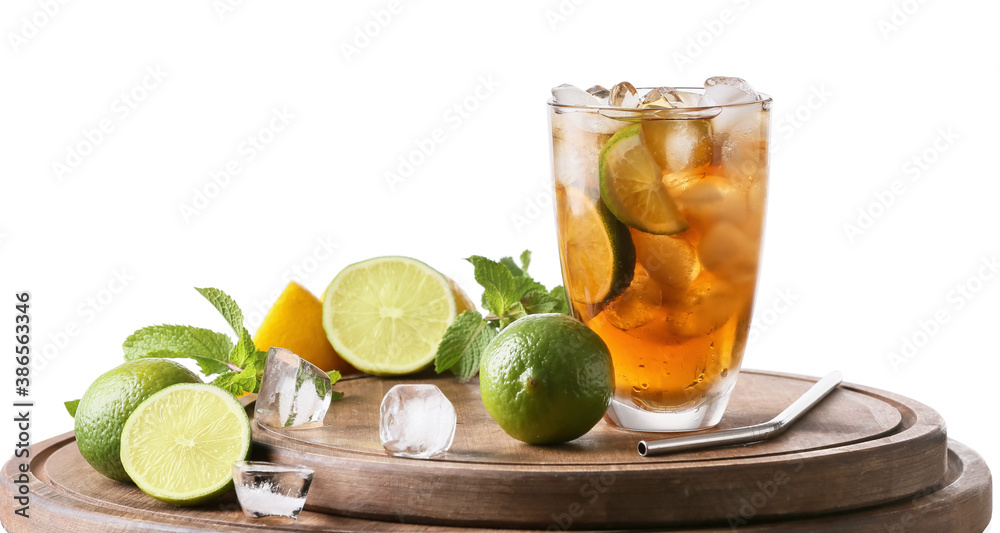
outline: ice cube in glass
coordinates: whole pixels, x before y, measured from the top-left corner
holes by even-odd
[[[271,524],[292,523],[304,507],[314,473],[312,469],[304,466],[255,461],[240,461],[233,464],[233,479],[238,500],[246,516],[255,519],[264,519]]]

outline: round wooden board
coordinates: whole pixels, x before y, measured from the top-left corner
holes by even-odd
[[[114,481],[104,477],[88,466],[80,454],[71,432],[30,447],[31,461],[26,483],[19,483],[18,461],[10,460],[3,468],[0,521],[9,533],[49,533],[232,532],[295,531],[333,532],[361,531],[408,532],[426,531],[459,533],[466,530],[454,527],[371,521],[305,511],[293,525],[275,526],[247,519],[240,510],[232,492],[213,505],[189,508],[174,507],[147,497],[133,485]],[[952,440],[949,445],[947,474],[938,487],[921,491],[897,502],[862,510],[810,517],[772,521],[763,519],[760,515],[720,517],[719,524],[704,527],[688,526],[660,530],[684,533],[723,533],[734,529],[758,533],[785,533],[807,531],[818,533],[850,532],[857,533],[883,533],[889,531],[970,533],[983,531],[989,523],[991,512],[991,477],[988,467],[977,453]],[[28,487],[31,500],[27,518],[16,514],[12,499],[22,484]],[[567,524],[561,510],[552,508],[553,520],[548,530],[579,526],[578,522]],[[762,506],[781,498],[783,487]]]
[[[717,523],[729,516],[752,513],[758,520],[831,513],[890,503],[940,483],[946,472],[947,441],[944,422],[935,411],[910,399],[866,387],[843,385],[783,435],[764,443],[642,459],[635,450],[638,440],[667,436],[623,431],[602,422],[586,436],[565,445],[540,447],[524,444],[505,435],[484,410],[476,383],[459,384],[454,378],[429,375],[406,380],[366,377],[337,384],[347,397],[331,406],[322,429],[276,430],[253,425],[259,454],[273,461],[306,464],[317,468],[307,507],[314,510],[367,519],[457,526],[547,528],[561,516],[570,517],[575,528],[638,528]],[[436,383],[455,406],[459,422],[453,447],[447,454],[428,461],[386,456],[378,440],[378,405],[391,386],[406,382]],[[776,415],[815,382],[813,378],[749,371],[741,376],[721,427],[742,426],[766,421]]]

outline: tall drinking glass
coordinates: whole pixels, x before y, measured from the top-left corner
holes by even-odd
[[[574,314],[600,336],[611,350],[616,376],[616,392],[607,419],[621,428],[643,431],[678,431],[712,427],[721,419],[737,379],[750,326],[761,244],[768,176],[768,138],[770,98],[763,94],[750,103],[715,105],[699,88],[637,90],[644,104],[629,109],[549,102],[558,236],[563,279]],[[663,91],[663,99],[647,107],[660,95],[651,91]]]

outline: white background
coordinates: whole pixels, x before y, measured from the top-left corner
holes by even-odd
[[[223,13],[220,2],[70,2],[44,14],[43,1],[6,0],[0,12],[0,257],[2,261],[1,323],[12,346],[14,291],[30,290],[34,349],[32,438],[36,442],[73,429],[61,402],[79,397],[94,378],[122,361],[121,342],[136,328],[157,323],[183,323],[224,330],[225,324],[191,287],[216,286],[236,297],[254,325],[291,276],[318,294],[342,267],[357,260],[386,254],[414,256],[441,270],[478,297],[467,255],[499,256],[534,250],[533,273],[548,285],[560,282],[551,202],[546,101],[549,88],[564,82],[578,84],[697,85],[710,75],[739,75],[774,97],[770,197],[754,334],[745,367],[817,375],[839,368],[850,381],[898,392],[930,405],[945,416],[950,436],[980,451],[995,468],[1000,462],[996,431],[1000,280],[979,267],[1000,255],[997,165],[998,6],[995,2],[887,0],[824,3],[766,0],[692,2],[558,1],[493,3],[401,1],[391,14],[389,1],[268,3],[248,0]],[[12,445],[13,360],[3,356],[0,373],[0,450]],[[413,171],[398,182],[386,178],[437,127],[446,135]],[[233,160],[242,169],[217,188],[210,178]],[[894,366],[888,354],[901,352],[904,337],[920,346]],[[293,115],[277,132],[265,131],[276,111]],[[193,215],[184,216],[199,192],[214,196]],[[248,137],[271,141],[250,160]],[[87,140],[102,123],[111,129],[88,151]],[[859,234],[844,229],[865,216]],[[66,153],[72,147],[85,153],[78,161]],[[784,293],[792,305],[775,304]]]

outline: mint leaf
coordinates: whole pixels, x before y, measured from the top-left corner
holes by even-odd
[[[529,292],[522,298],[520,302],[525,310],[526,314],[550,313],[557,312],[562,302],[560,301],[544,289],[536,289]]]
[[[223,291],[213,288],[196,288],[220,313],[238,337],[235,345],[229,336],[206,329],[187,326],[169,325],[150,326],[136,331],[125,340],[123,347],[125,360],[131,360],[148,357],[189,358],[195,360],[204,375],[219,374],[212,382],[236,395],[258,391],[267,353],[257,350],[252,338],[243,323],[243,314],[236,302]]]
[[[500,263],[506,267],[511,273],[515,277],[520,277],[525,275],[525,273],[516,263],[511,257],[504,257],[500,259]]]
[[[215,288],[196,288],[196,290],[212,304],[223,316],[236,334],[240,336],[245,329],[243,325],[243,315],[241,310],[232,298],[224,292]]]
[[[231,349],[228,358],[231,363],[245,370],[251,361],[262,370],[263,366],[263,358],[267,355],[257,350],[249,333],[243,324],[243,315],[241,310],[234,300],[226,293],[216,288],[196,288],[223,316],[238,337],[238,341],[235,347]]]
[[[479,256],[472,256],[466,259],[474,265],[474,276],[477,282],[484,288],[483,305],[493,314],[497,316],[503,316],[511,305],[519,299],[518,285],[510,270],[501,263]]]
[[[226,364],[234,345],[228,336],[206,329],[187,326],[171,325],[156,325],[137,330],[123,342],[124,357],[126,361],[148,357],[191,358],[197,362],[203,374],[209,375],[228,371]]]
[[[80,400],[67,401],[64,404],[71,417],[75,417]]]
[[[266,357],[267,352],[258,351],[253,343],[252,339],[248,337],[241,337],[236,346],[233,347],[228,355],[229,361],[239,367],[244,368],[249,364],[260,361],[262,369],[263,361]]]
[[[569,315],[571,314],[567,300],[566,291],[562,285],[558,285],[551,290],[549,294],[552,298],[559,303],[553,311],[556,312]]]
[[[342,377],[339,371],[334,370],[326,373],[330,377],[331,386],[337,383]],[[344,396],[344,392],[332,391],[331,401],[336,401],[342,399]]]
[[[259,378],[255,370],[249,370],[245,369],[240,372],[232,371],[220,374],[212,382],[212,384],[224,389],[235,395],[239,396],[246,392],[258,392],[259,388]]]
[[[548,292],[544,285],[536,281],[529,276],[525,275],[524,277],[515,279],[516,288],[516,292],[518,295],[518,300],[523,299],[530,291],[539,291]]]
[[[530,263],[531,256],[531,252],[528,250],[524,250],[520,256],[520,260],[522,264],[522,268],[524,275],[527,275],[528,268]]]
[[[477,312],[465,311],[456,318],[446,331],[439,345],[435,360],[435,371],[441,373],[447,370],[452,370],[463,381],[468,380],[477,373],[482,355],[487,345],[497,334],[496,329],[488,324]]]

